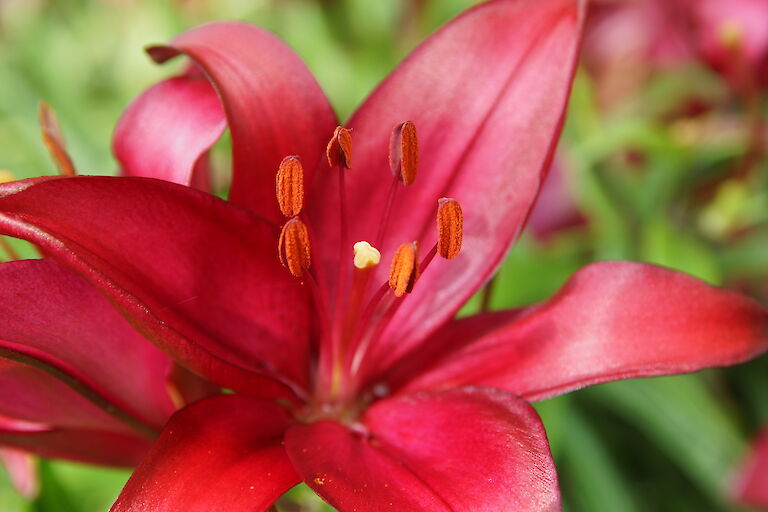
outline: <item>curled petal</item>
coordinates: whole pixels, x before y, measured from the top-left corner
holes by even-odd
[[[224,113],[215,91],[208,81],[195,74],[170,79],[155,85],[138,97],[124,112],[116,128],[113,143],[114,153],[121,166],[122,175],[152,177],[186,185],[193,184],[193,172],[198,161],[221,135],[226,125]]]
[[[523,400],[499,391],[475,388],[467,388],[438,392],[424,392],[400,396],[375,403],[365,414],[362,427],[353,431],[333,421],[291,427],[286,436],[286,448],[298,472],[315,491],[339,510],[467,511],[486,512],[505,510],[526,511],[555,511],[561,508],[555,470],[544,431],[536,412]]]
[[[703,368],[736,364],[752,358],[768,349],[768,312],[754,301],[737,293],[713,287],[687,275],[651,265],[625,262],[604,262],[590,265],[576,273],[553,298],[522,312],[510,322],[476,338],[421,375],[414,376],[407,389],[443,387],[472,384],[498,387],[532,400],[539,400],[589,385],[626,378],[694,372]]]
[[[275,174],[283,157],[297,155],[310,166],[305,177],[307,184],[311,183],[314,164],[320,161],[326,143],[338,123],[326,97],[309,71],[294,52],[275,36],[260,28],[237,22],[215,22],[188,30],[176,38],[167,46],[151,47],[148,51],[156,61],[162,62],[179,54],[187,55],[203,70],[220,95],[231,134],[233,147],[233,177],[230,199],[275,222],[279,222],[281,217],[274,195]]]

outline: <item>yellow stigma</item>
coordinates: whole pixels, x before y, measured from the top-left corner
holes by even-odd
[[[377,249],[365,241],[359,241],[353,245],[354,257],[354,266],[359,269],[366,269],[378,265],[381,259],[381,254]]]
[[[4,169],[0,169],[0,183],[4,183],[8,182],[13,181],[16,179],[14,175],[14,174],[9,171]]]

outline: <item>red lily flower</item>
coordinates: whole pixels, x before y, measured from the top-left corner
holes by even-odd
[[[756,438],[751,452],[740,471],[737,477],[734,494],[736,498],[741,503],[751,506],[768,509],[768,429],[766,429]]]
[[[488,279],[522,228],[547,170],[563,118],[584,16],[582,3],[570,0],[495,0],[468,11],[426,41],[373,94],[342,129],[321,91],[299,59],[271,34],[239,23],[217,23],[189,30],[168,46],[149,50],[158,61],[180,54],[190,56],[216,89],[198,88],[203,100],[217,92],[233,139],[233,183],[229,203],[188,187],[145,178],[78,177],[28,180],[0,186],[0,231],[27,239],[98,288],[132,325],[182,365],[237,393],[201,400],[174,415],[119,497],[112,510],[265,510],[284,491],[303,480],[339,510],[556,510],[560,501],[555,471],[541,421],[527,402],[612,379],[683,372],[743,361],[766,349],[767,314],[751,300],[658,267],[629,263],[601,263],[583,269],[551,301],[528,308],[453,320],[456,310]],[[193,168],[222,127],[209,102],[196,100],[173,111],[173,89],[202,83],[189,74],[155,87],[137,101],[123,121],[116,148],[127,174],[142,175],[163,164],[178,181],[192,182]],[[353,242],[371,241],[392,263],[387,270],[372,247]],[[192,127],[176,140],[173,127],[193,119]],[[421,259],[418,248],[433,248]]]

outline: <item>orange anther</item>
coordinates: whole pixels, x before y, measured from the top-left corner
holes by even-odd
[[[396,297],[400,297],[405,293],[410,293],[418,277],[418,246],[417,242],[401,244],[396,251],[390,267],[389,282],[389,286],[393,290]]]
[[[393,173],[406,187],[415,181],[418,169],[418,144],[416,130],[414,123],[409,120],[395,127],[391,135],[390,142],[390,166]]]
[[[40,125],[42,140],[59,170],[59,173],[64,176],[72,176],[76,175],[76,170],[72,161],[66,149],[65,143],[57,120],[53,111],[45,101],[40,101],[38,108],[38,120]]]
[[[288,156],[281,161],[276,178],[276,193],[280,211],[287,217],[292,217],[297,215],[301,212],[303,205],[304,192],[303,175],[303,168],[299,156]]]
[[[279,238],[278,245],[280,261],[295,277],[301,277],[304,271],[310,267],[311,261],[311,251],[308,230],[305,224],[299,218],[293,218],[284,225]]]
[[[335,130],[333,136],[327,145],[326,154],[328,162],[330,166],[340,166],[348,169],[351,168],[352,139],[350,130],[339,126]]]
[[[438,200],[439,205],[437,216],[438,231],[437,250],[438,254],[447,259],[454,259],[459,253],[462,245],[463,235],[463,215],[462,210],[458,202],[451,198],[442,198]]]

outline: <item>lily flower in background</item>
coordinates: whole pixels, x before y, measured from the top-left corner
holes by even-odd
[[[734,490],[734,496],[740,503],[768,510],[768,429],[764,429],[755,441],[751,452],[737,476],[736,484]]]
[[[0,232],[33,241],[61,268],[91,283],[129,323],[182,366],[235,393],[199,400],[173,416],[118,498],[113,511],[266,510],[284,492],[302,480],[338,510],[557,510],[561,506],[556,474],[541,421],[528,402],[593,384],[623,378],[688,372],[745,361],[768,348],[766,311],[750,299],[655,266],[622,262],[598,263],[581,270],[550,301],[517,311],[503,311],[454,320],[457,311],[491,276],[522,229],[544,179],[562,125],[584,20],[584,3],[570,0],[493,0],[464,13],[423,43],[376,90],[342,128],[323,93],[301,61],[281,42],[263,30],[239,23],[214,23],[187,31],[169,45],[149,49],[158,62],[182,54],[194,60],[194,71],[152,87],[130,107],[118,130],[114,147],[127,177],[42,177],[0,186]],[[228,203],[192,187],[197,165],[225,123],[233,142],[233,181]],[[161,166],[176,183],[133,176],[155,176]],[[112,372],[122,362],[106,360],[101,367]],[[117,379],[116,385],[135,386],[136,380]]]
[[[720,73],[738,90],[748,93],[750,88],[768,86],[768,25],[765,21],[768,17],[768,0],[677,0],[683,3],[687,3],[691,9],[694,40],[699,53],[714,69]]]
[[[529,230],[537,240],[545,242],[553,235],[561,231],[587,224],[584,216],[579,210],[574,198],[574,193],[569,186],[569,177],[566,172],[565,158],[558,154],[554,159],[551,167],[548,172],[527,224]]]

